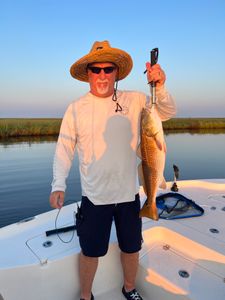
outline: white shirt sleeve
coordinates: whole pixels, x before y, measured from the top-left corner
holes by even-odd
[[[57,191],[66,191],[66,179],[68,176],[72,163],[74,156],[75,148],[76,144],[75,113],[73,108],[73,104],[71,104],[66,111],[64,116],[62,122],[58,139],[54,158],[53,171],[52,192]]]
[[[175,115],[176,113],[176,106],[175,102],[173,98],[168,92],[164,86],[159,87],[161,88],[156,88],[156,105],[158,113],[162,121],[165,121],[169,119]]]
[[[164,86],[160,86],[162,87],[156,88],[156,107],[161,120],[164,121],[168,120],[176,114],[176,105],[174,100],[170,94],[168,92]],[[148,107],[149,106],[151,106],[152,101],[151,96],[147,96],[146,103],[144,104]]]

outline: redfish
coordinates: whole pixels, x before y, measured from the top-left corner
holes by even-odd
[[[143,109],[141,115],[141,141],[140,146],[138,151],[140,157],[142,161],[139,167],[139,177],[144,189],[147,199],[145,203],[140,211],[140,217],[147,217],[157,221],[159,217],[156,204],[156,200],[157,192],[159,187],[166,188],[166,183],[163,174],[165,165],[166,149],[166,144],[164,138],[162,123],[160,118],[153,104],[152,107]]]

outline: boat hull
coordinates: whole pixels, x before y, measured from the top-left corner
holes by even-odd
[[[144,243],[140,252],[139,267],[136,286],[145,299],[164,300],[198,300],[225,299],[225,224],[224,220],[225,214],[225,180],[194,180],[178,182],[180,193],[191,199],[204,208],[205,212],[203,216],[199,217],[175,220],[165,220],[161,219],[157,222],[143,217],[143,233]],[[42,299],[67,300],[79,299],[79,288],[78,261],[80,250],[78,239],[75,232],[68,232],[60,234],[60,238],[66,241],[73,240],[69,243],[63,243],[57,235],[46,236],[45,232],[55,228],[55,220],[58,211],[54,210],[37,216],[30,221],[17,223],[0,229],[0,300],[38,300]],[[99,265],[93,286],[93,290],[96,300],[124,299],[121,293],[121,289],[123,280],[120,262],[120,253],[117,242],[115,229],[113,225],[110,240],[110,245],[107,255],[100,259]],[[73,204],[64,207],[60,213],[57,226],[64,227],[74,224],[74,212],[77,207]],[[142,188],[140,191],[142,202],[146,201]],[[158,194],[169,192],[160,190]]]

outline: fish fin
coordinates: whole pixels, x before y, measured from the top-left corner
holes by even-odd
[[[141,149],[141,145],[140,143],[136,151],[137,156],[141,159],[142,159]]]
[[[157,133],[154,137],[154,139],[156,143],[156,144],[160,151],[164,149],[164,144],[163,146],[164,142],[164,140],[163,142],[161,138],[160,140],[160,135]]]
[[[155,205],[157,204],[153,203],[150,205],[148,205],[148,199],[147,199],[139,213],[139,216],[142,217],[146,217],[157,221],[159,219],[157,206]]]
[[[167,186],[164,176],[161,183],[159,186],[160,188],[165,189],[167,188]]]
[[[142,164],[141,162],[138,166],[138,171],[139,181],[140,183],[143,187],[145,194],[147,195],[146,185],[145,184],[143,171]]]

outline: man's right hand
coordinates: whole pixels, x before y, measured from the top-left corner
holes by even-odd
[[[60,207],[61,209],[64,203],[64,199],[65,193],[62,191],[55,191],[51,193],[50,196],[49,200],[51,207],[60,209]]]

